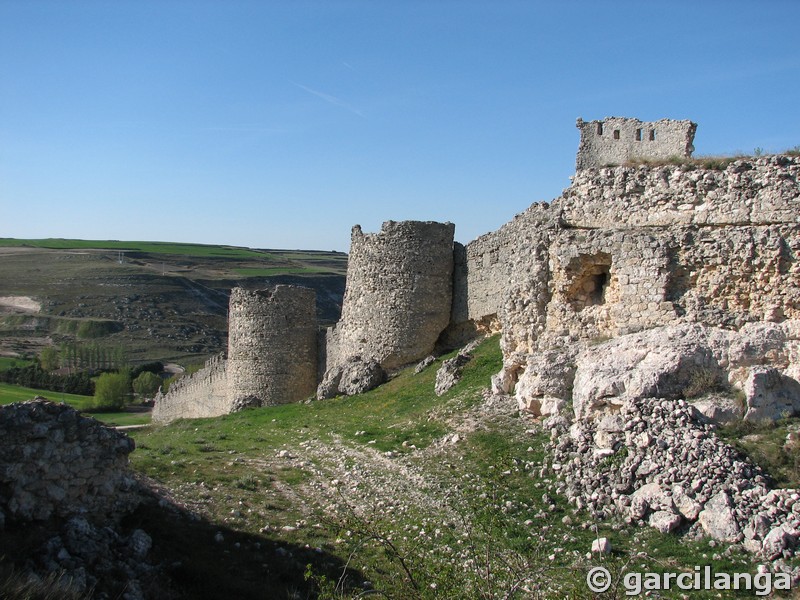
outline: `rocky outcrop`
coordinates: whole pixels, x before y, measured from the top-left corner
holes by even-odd
[[[4,561],[14,562],[25,576],[57,578],[67,598],[78,594],[101,598],[116,597],[128,600],[140,600],[146,596],[145,589],[153,589],[152,579],[157,570],[147,559],[152,546],[151,536],[141,529],[126,529],[119,524],[144,498],[128,466],[128,454],[134,450],[134,442],[124,434],[83,416],[69,406],[45,401],[34,401],[0,407],[0,525],[6,540],[24,540],[19,546],[19,554],[3,556]],[[146,597],[163,597],[161,590]]]
[[[735,414],[747,420],[775,419],[800,413],[800,383],[792,377],[797,371],[800,343],[797,320],[780,323],[750,323],[736,331],[692,323],[659,327],[586,346],[581,350],[545,351],[529,355],[524,372],[517,381],[515,391],[521,409],[539,415],[555,415],[571,401],[575,418],[597,418],[617,412],[627,401],[650,397],[695,400],[698,410],[714,421],[730,420]],[[502,387],[500,380],[496,380],[495,387]]]
[[[598,519],[616,515],[633,523],[647,524],[662,531],[681,531],[688,534],[705,535],[720,541],[738,543],[769,560],[793,555],[794,544],[800,534],[800,491],[788,489],[771,489],[768,476],[715,435],[713,427],[698,420],[690,404],[682,400],[643,398],[626,401],[615,416],[617,427],[606,416],[601,420],[582,419],[571,424],[562,417],[551,417],[543,423],[551,432],[552,470],[559,475],[559,490],[576,506],[587,510]]]
[[[523,378],[529,367],[541,371],[540,352],[564,353],[569,363],[581,349],[601,341],[664,326],[693,323],[738,330],[750,323],[800,320],[800,158],[792,155],[733,160],[721,170],[691,164],[587,169],[577,172],[568,190],[550,204],[535,204],[497,231],[478,238],[464,248],[463,266],[458,265],[455,289],[466,297],[454,301],[453,324],[490,322],[501,331],[504,366],[497,389],[513,389],[519,383],[534,387],[518,399],[532,408],[548,396],[538,374]]]
[[[100,520],[123,513],[136,503],[134,479],[128,469],[128,454],[134,450],[134,441],[127,436],[81,415],[69,406],[45,401],[35,401],[0,407],[0,505],[6,521],[43,520],[77,514]]]

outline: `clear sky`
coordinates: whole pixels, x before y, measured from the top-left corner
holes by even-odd
[[[579,138],[574,120],[617,116],[690,119],[698,123],[695,154],[777,151],[800,145],[800,0],[586,1],[354,0],[350,1],[0,0],[0,237],[154,240],[347,251],[352,224],[377,232],[382,221],[411,219],[455,222],[457,241],[467,242],[502,225],[534,201],[554,199],[569,185]]]

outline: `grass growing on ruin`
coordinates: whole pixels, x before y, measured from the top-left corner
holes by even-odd
[[[138,447],[131,457],[134,468],[165,486],[178,501],[209,523],[208,544],[215,526],[276,551],[280,557],[295,556],[294,572],[308,575],[273,591],[272,597],[353,598],[368,588],[392,598],[591,598],[583,579],[591,566],[603,565],[618,578],[626,571],[680,572],[710,563],[717,572],[756,572],[752,560],[722,544],[712,545],[605,518],[596,518],[567,504],[558,479],[546,470],[549,433],[510,406],[486,404],[482,393],[503,362],[496,337],[479,346],[460,383],[440,399],[432,392],[439,361],[416,376],[409,368],[378,389],[355,397],[250,410],[220,418],[182,421],[133,433]],[[203,560],[236,560],[238,550],[227,541],[186,561],[196,573],[214,569],[224,574],[216,563],[205,566]],[[242,589],[240,575],[263,582],[263,573],[275,556],[237,568],[238,598],[263,598],[263,588]],[[609,537],[615,550],[605,557],[587,555],[595,537]],[[691,593],[693,598],[716,598],[716,591]],[[298,548],[309,548],[310,556],[298,556]],[[352,570],[339,580],[345,563]],[[681,597],[672,591],[661,597]]]

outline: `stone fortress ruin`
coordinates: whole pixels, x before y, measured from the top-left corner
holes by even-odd
[[[800,378],[800,157],[787,155],[734,159],[722,167],[706,168],[683,159],[691,156],[696,125],[688,121],[642,121],[612,117],[601,121],[577,122],[581,133],[576,172],[568,189],[551,203],[536,203],[500,228],[463,246],[455,241],[453,224],[388,221],[377,234],[365,234],[354,226],[341,319],[335,327],[317,336],[313,291],[284,285],[267,292],[232,292],[228,354],[210,360],[203,370],[178,382],[166,395],[157,397],[153,418],[157,421],[224,414],[247,406],[276,404],[306,399],[360,391],[385,380],[386,373],[485,333],[500,333],[505,367],[492,382],[496,391],[515,395],[521,406],[536,414],[556,414],[572,401],[586,414],[611,412],[633,388],[668,390],[662,373],[646,375],[654,380],[600,383],[581,370],[581,358],[609,341],[671,327],[671,344],[696,343],[697,351],[688,362],[681,355],[673,360],[675,373],[702,367],[725,385],[748,390],[748,408],[771,394],[792,411],[800,411],[800,399],[790,391]],[[630,374],[653,358],[653,353],[629,351]],[[717,351],[711,340],[726,336],[738,353]],[[746,332],[765,339],[753,342]]]
[[[692,121],[663,119],[655,122],[643,122],[637,119],[613,117],[602,120],[586,122],[579,118],[576,125],[580,132],[580,144],[576,162],[576,170],[624,164],[634,161],[655,161],[690,157],[694,151],[693,142],[697,126]]]

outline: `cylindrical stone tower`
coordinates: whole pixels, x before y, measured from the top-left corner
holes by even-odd
[[[420,359],[431,353],[440,334],[449,325],[452,297],[454,224],[448,223],[409,221],[397,222],[387,221],[378,234],[364,234],[358,224],[352,230],[346,287],[341,318],[331,338],[336,347],[329,359],[328,369],[354,356],[378,361],[384,369],[392,369]]]
[[[316,389],[317,377],[317,339],[316,298],[314,289],[297,286],[279,285],[270,290],[247,291],[241,288],[235,288],[231,291],[229,312],[228,377],[229,401],[233,411],[244,406],[274,405],[300,401],[312,395]]]

